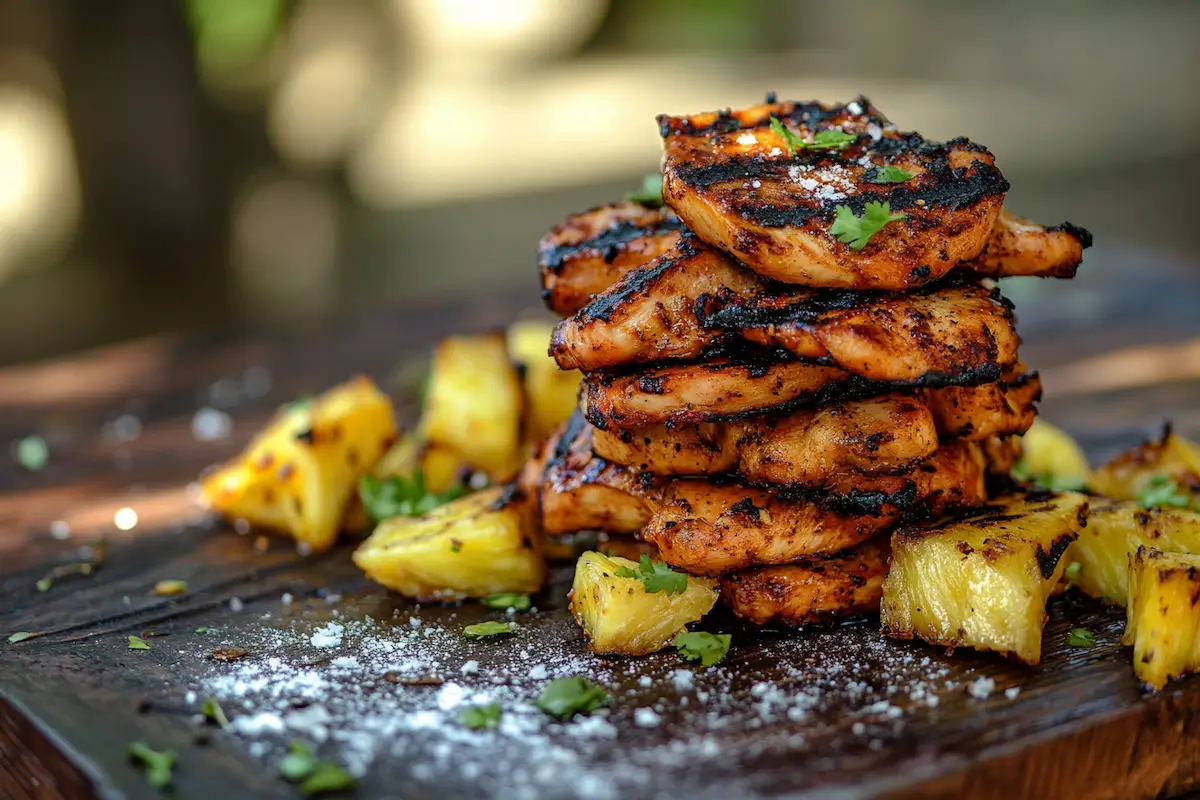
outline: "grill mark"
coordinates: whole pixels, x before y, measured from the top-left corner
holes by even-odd
[[[590,250],[602,253],[606,261],[611,262],[617,253],[639,238],[657,236],[684,230],[684,224],[672,214],[666,218],[647,225],[634,220],[625,220],[609,228],[598,235],[576,244],[562,244],[546,249],[539,254],[539,266],[553,272],[558,272],[567,261],[582,251]]]
[[[622,307],[647,290],[655,282],[681,262],[696,256],[699,252],[691,238],[683,238],[674,250],[660,256],[645,266],[631,271],[610,289],[598,295],[586,306],[577,313],[576,320],[582,323],[597,321],[610,322]]]
[[[1090,248],[1093,244],[1093,235],[1086,229],[1069,222],[1062,222],[1064,223],[1044,228],[1048,232],[1064,232],[1070,235],[1080,242],[1081,246],[1085,249]]]
[[[824,123],[842,117],[850,117],[884,126],[889,122],[873,108],[867,98],[861,95],[855,99],[843,104],[827,106],[817,101],[793,102],[789,110],[778,109],[773,116],[792,123],[812,125]],[[708,125],[694,126],[690,117],[674,117],[665,114],[657,115],[660,134],[664,139],[670,136],[698,136],[729,133],[738,130],[750,130],[769,127],[771,114],[752,124],[744,124],[733,115],[729,108],[718,112],[715,120]],[[776,96],[773,91],[766,94],[766,104],[775,104]]]
[[[582,412],[576,410],[569,419],[556,443],[553,451],[543,470],[543,474],[547,473],[553,468],[561,467],[566,461],[570,453],[572,445],[584,429],[587,423]]]

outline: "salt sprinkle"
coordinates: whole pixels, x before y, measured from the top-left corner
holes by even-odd
[[[244,603],[240,597],[232,597],[229,602],[229,606],[230,610],[236,613],[242,611],[244,608]]]
[[[469,660],[462,665],[460,672],[464,675],[476,674],[479,670],[479,662],[476,660]]]
[[[981,677],[967,685],[967,691],[970,696],[979,700],[987,700],[995,688],[995,683],[994,679],[987,677]]]
[[[341,645],[345,628],[341,623],[331,622],[325,626],[316,630],[312,635],[310,641],[314,647],[327,648],[335,647]]]
[[[692,689],[694,685],[694,675],[691,671],[684,669],[677,669],[671,675],[672,681],[677,691],[683,692]]]
[[[292,593],[285,593],[281,596],[280,600],[283,605],[291,605],[294,599]]]
[[[750,146],[758,143],[756,136],[750,132],[743,132],[736,139],[737,143],[744,146]]]
[[[635,710],[634,715],[634,723],[639,727],[648,728],[657,727],[661,721],[659,714],[652,708],[648,707],[640,707]]]
[[[1019,695],[1021,690],[1020,687],[1015,687],[1015,686],[1005,690],[1005,697],[1008,699],[1015,699]]]

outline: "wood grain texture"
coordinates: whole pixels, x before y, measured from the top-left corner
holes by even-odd
[[[207,645],[197,626],[218,626],[232,638],[265,626],[316,626],[331,613],[321,594],[343,595],[337,609],[348,618],[419,618],[452,629],[487,617],[479,606],[420,609],[367,583],[348,560],[349,543],[324,556],[301,558],[288,543],[272,538],[265,549],[194,512],[184,487],[204,466],[234,454],[279,403],[361,370],[402,395],[401,364],[420,356],[441,334],[502,324],[527,305],[528,291],[466,304],[382,313],[323,330],[272,336],[252,334],[151,341],[0,373],[0,442],[34,432],[47,436],[53,454],[47,470],[31,475],[0,459],[0,631],[45,631],[43,637],[0,648],[0,797],[157,797],[126,759],[125,745],[140,738],[181,752],[175,797],[293,797],[297,794],[235,736],[196,725],[182,699],[184,689],[222,667],[194,656]],[[861,668],[847,678],[883,692],[901,663],[924,663],[958,686],[934,706],[898,697],[899,723],[867,720],[868,736],[855,731],[862,714],[838,697],[803,718],[764,721],[740,715],[715,732],[716,755],[654,771],[633,795],[712,797],[731,796],[998,798],[1028,797],[1151,798],[1200,789],[1200,680],[1182,681],[1160,695],[1143,696],[1119,640],[1123,618],[1095,604],[1062,597],[1052,604],[1042,668],[1031,670],[983,655],[884,641],[873,624],[797,634],[743,629],[727,616],[712,623],[736,636],[728,665],[730,707],[753,706],[758,681],[793,692],[806,664],[828,667],[843,648]],[[1146,285],[1173,298],[1166,313],[1129,315],[1152,299],[1129,297],[1116,263],[1078,282],[1111,325],[1102,333],[1061,313],[1069,285],[1056,284],[1017,305],[1029,330],[1025,361],[1045,368],[1047,417],[1077,433],[1095,459],[1107,455],[1172,416],[1185,434],[1200,434],[1200,379],[1168,357],[1135,381],[1099,382],[1090,375],[1108,351],[1135,345],[1190,354],[1200,323],[1193,311],[1200,296],[1195,280],[1151,259],[1137,265]],[[634,662],[605,659],[615,675],[614,739],[571,742],[587,765],[608,764],[688,738],[693,720],[663,677],[680,665],[675,654],[660,654]],[[358,797],[478,797],[478,788],[462,775],[431,783],[414,778],[420,743],[399,741],[397,754],[376,762],[361,783]],[[190,432],[190,417],[219,379],[240,381],[247,367],[268,367],[274,382],[268,395],[240,400],[232,438],[198,443]],[[536,603],[542,613],[522,617],[524,646],[586,658],[583,639],[563,607],[570,569],[560,566]],[[104,535],[108,559],[94,576],[67,578],[43,594],[34,585],[52,566],[80,558],[78,547]],[[136,413],[145,428],[138,440],[120,445],[106,439],[102,425],[124,412]],[[634,724],[634,709],[656,701],[666,704],[661,727],[643,730]],[[1066,630],[1078,624],[1096,631],[1099,645],[1089,651],[1065,645]],[[179,598],[152,597],[150,587],[164,577],[188,580],[189,592]],[[523,669],[516,648],[492,648],[492,673]],[[111,514],[125,504],[138,509],[142,522],[131,532],[115,531]],[[994,678],[997,690],[985,701],[973,698],[961,687],[981,677]],[[71,521],[72,540],[54,541],[46,531],[56,518]],[[154,633],[150,652],[130,653],[126,636]],[[578,785],[566,774],[549,797],[577,797]],[[282,608],[277,598],[286,591],[298,601]]]

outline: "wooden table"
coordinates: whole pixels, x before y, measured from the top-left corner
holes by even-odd
[[[499,614],[481,607],[417,608],[367,583],[347,559],[351,543],[321,557],[301,557],[287,542],[237,534],[195,511],[186,486],[204,466],[234,454],[279,403],[362,371],[399,393],[398,376],[442,334],[502,324],[531,303],[528,289],[465,303],[378,313],[325,329],[287,335],[223,335],[145,341],[0,373],[0,442],[37,432],[51,444],[51,462],[37,474],[0,459],[0,632],[45,632],[40,638],[0,646],[0,797],[156,797],[124,753],[134,739],[179,751],[174,790],[178,797],[291,797],[295,790],[275,774],[275,761],[297,727],[271,732],[272,715],[308,714],[307,732],[328,737],[323,754],[367,753],[360,797],[538,796],[662,796],[1146,797],[1183,792],[1200,785],[1200,681],[1184,681],[1158,696],[1143,697],[1119,640],[1123,619],[1094,604],[1068,598],[1053,603],[1043,666],[1035,671],[983,656],[883,640],[873,624],[799,634],[746,631],[725,617],[713,622],[735,633],[735,646],[723,667],[704,672],[666,653],[631,662],[589,656],[562,606],[570,567],[559,568],[516,638],[506,643],[468,643],[456,634],[462,625]],[[1012,285],[1026,339],[1025,360],[1043,370],[1047,391],[1043,414],[1079,435],[1094,458],[1110,455],[1170,417],[1184,434],[1200,435],[1200,274],[1186,266],[1136,252],[1100,248],[1075,284]],[[516,707],[535,698],[547,675],[588,669],[602,675],[617,698],[605,718],[561,727],[513,707],[511,730],[472,734],[445,722],[457,690],[411,684],[351,639],[351,632],[376,646],[402,640],[412,654],[437,652],[438,665],[416,665],[466,690],[498,693]],[[97,573],[60,579],[45,593],[34,586],[53,566],[75,561],[103,536],[107,557]],[[197,408],[232,402],[232,435],[200,442],[190,429]],[[231,731],[204,726],[194,719],[201,696],[218,695],[235,724]],[[348,626],[345,643],[313,651],[312,633],[331,621]],[[1100,644],[1089,651],[1066,646],[1065,631],[1076,624],[1095,630]],[[186,578],[187,594],[155,598],[148,591],[161,578]],[[228,665],[205,658],[214,648],[243,644],[250,654]],[[261,668],[269,678],[242,699],[233,680]],[[113,514],[126,506],[139,515],[133,530],[116,530]],[[294,690],[297,676],[326,687],[315,702]],[[128,650],[130,634],[145,636],[150,651]]]

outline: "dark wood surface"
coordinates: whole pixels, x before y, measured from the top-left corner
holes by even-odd
[[[1069,797],[1112,798],[1168,796],[1200,786],[1200,681],[1183,681],[1158,696],[1143,696],[1119,639],[1124,619],[1094,604],[1063,597],[1052,605],[1043,666],[1032,670],[986,656],[883,640],[874,623],[798,633],[749,631],[718,615],[711,624],[734,633],[735,646],[723,666],[705,672],[665,653],[634,661],[591,657],[562,606],[570,569],[561,566],[512,641],[473,643],[456,635],[463,624],[500,615],[476,605],[418,608],[367,583],[349,561],[350,542],[323,556],[302,558],[285,541],[239,535],[195,512],[185,487],[203,467],[234,454],[280,402],[363,371],[401,395],[412,371],[404,369],[444,333],[502,324],[532,304],[533,290],[441,306],[376,313],[329,328],[278,336],[243,334],[147,341],[0,373],[0,442],[35,432],[49,439],[52,455],[48,468],[33,475],[0,458],[0,632],[35,631],[46,635],[18,644],[0,644],[0,797],[155,797],[124,753],[129,741],[178,750],[175,797],[293,797],[297,793],[274,774],[281,749],[292,736],[217,730],[196,723],[187,691],[204,696],[272,658],[334,686],[323,754],[340,756],[339,726],[359,731],[355,743],[375,753],[357,790],[360,797],[592,796]],[[1200,283],[1195,269],[1138,253],[1098,249],[1078,282],[1014,287],[1029,363],[1043,369],[1047,390],[1043,414],[1079,435],[1094,459],[1103,458],[1171,417],[1185,434],[1200,435]],[[390,683],[375,660],[341,672],[329,659],[361,655],[350,636],[339,648],[314,651],[306,639],[336,615],[345,624],[377,619],[376,639],[414,637],[410,616],[432,632],[438,674],[469,690],[500,691],[521,730],[474,734],[409,724],[436,707],[441,688]],[[515,707],[533,700],[545,682],[531,666],[587,671],[605,680],[616,696],[602,728],[545,723]],[[200,443],[189,430],[193,413],[257,366],[274,378],[268,395],[239,399],[231,438]],[[108,558],[92,576],[67,578],[40,594],[36,580],[103,536]],[[234,721],[270,710],[269,687],[243,698],[221,697]],[[124,413],[136,414],[144,429],[132,443],[113,442],[104,425]],[[1086,651],[1065,645],[1066,630],[1078,624],[1097,631],[1098,647]],[[190,590],[177,598],[152,597],[149,589],[161,578],[186,578]],[[251,654],[231,665],[204,658],[213,647],[244,646]],[[137,509],[141,521],[131,532],[116,531],[112,514],[124,505]],[[661,724],[641,727],[635,708],[655,704]],[[996,689],[984,700],[967,693],[980,678],[993,678]],[[72,526],[69,542],[50,537],[50,523],[61,518]],[[130,634],[147,636],[150,651],[128,651]],[[284,706],[302,711],[311,701],[282,692]],[[363,736],[365,719],[396,723]],[[693,674],[694,686],[677,683],[680,668]],[[471,659],[480,671],[461,673]]]

